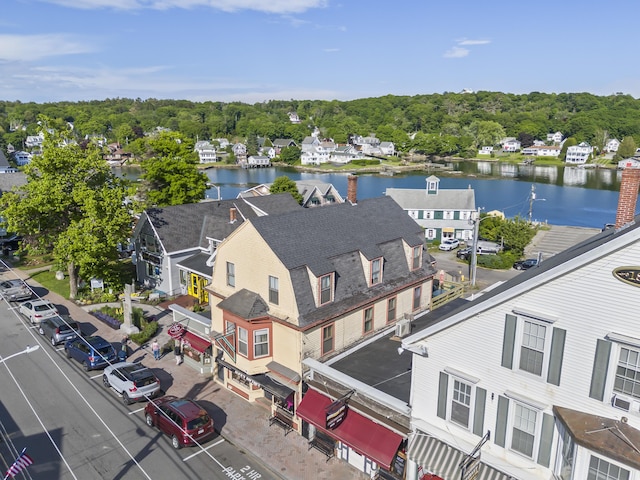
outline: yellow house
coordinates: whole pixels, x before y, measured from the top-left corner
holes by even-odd
[[[313,358],[325,361],[378,332],[391,328],[406,315],[426,310],[430,304],[434,271],[426,249],[423,229],[390,197],[378,197],[357,203],[352,202],[249,219],[239,227],[219,245],[211,283],[208,287],[214,335],[215,379],[228,389],[250,401],[266,398],[272,405],[272,422],[288,430],[301,428],[294,411],[303,394],[303,358]]]

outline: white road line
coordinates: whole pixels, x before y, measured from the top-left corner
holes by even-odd
[[[140,408],[136,410],[132,411],[128,413],[130,415],[138,413],[144,410],[145,408],[146,407],[141,407],[143,408]]]
[[[103,374],[99,374],[95,375],[89,378],[93,380],[94,379],[102,377]]]
[[[56,348],[56,351],[62,351],[64,350],[64,346]]]
[[[222,443],[226,440],[222,439],[221,439],[220,440],[214,443],[209,446],[198,451],[188,456],[183,459],[183,463],[194,457],[204,452],[209,449]]]

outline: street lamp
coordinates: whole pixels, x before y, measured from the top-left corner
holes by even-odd
[[[27,354],[35,351],[39,349],[40,348],[39,344],[34,346],[27,346],[24,350],[10,355],[6,357],[4,357],[0,356],[0,363],[3,363],[7,360],[14,357],[22,354],[27,353]]]
[[[472,246],[470,268],[471,287],[475,289],[476,281],[477,259],[477,248],[479,232],[480,214],[480,208],[478,208],[473,217],[469,221],[474,227]]]

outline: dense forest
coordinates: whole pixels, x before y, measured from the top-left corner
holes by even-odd
[[[640,101],[629,95],[596,96],[588,93],[547,94],[535,92],[524,95],[507,94],[496,92],[474,92],[368,98],[346,101],[303,100],[275,101],[254,104],[147,99],[109,99],[100,101],[43,103],[0,102],[0,147],[5,151],[8,143],[21,150],[27,135],[37,135],[39,115],[71,124],[78,139],[91,135],[103,135],[111,142],[118,142],[136,154],[136,140],[157,127],[168,128],[192,139],[213,139],[223,137],[233,141],[243,141],[252,136],[271,138],[291,138],[299,142],[317,126],[324,138],[331,138],[338,143],[347,143],[351,135],[375,135],[383,141],[393,141],[400,152],[416,151],[437,155],[472,155],[478,146],[494,143],[503,136],[517,137],[525,147],[536,139],[545,140],[548,133],[559,131],[578,142],[585,141],[600,150],[608,139],[631,137],[640,145]],[[302,122],[296,125],[290,121],[288,112],[296,112]]]

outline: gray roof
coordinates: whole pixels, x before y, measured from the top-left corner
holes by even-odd
[[[218,304],[219,308],[230,312],[247,320],[250,320],[266,316],[268,312],[268,307],[266,302],[257,294],[244,288],[233,294]]]
[[[438,189],[438,192],[433,194],[427,194],[426,189],[409,189],[387,188],[386,195],[391,197],[405,210],[415,209],[448,210],[475,210],[475,193],[473,189]]]
[[[304,209],[281,215],[255,218],[250,221],[290,273],[299,312],[298,325],[303,328],[341,314],[356,305],[367,302],[434,274],[428,255],[423,255],[423,267],[411,272],[407,263],[403,241],[410,246],[424,246],[424,233],[421,227],[403,211],[391,197],[378,197],[362,201],[355,205],[345,203],[312,209]],[[307,267],[316,276],[335,272],[334,301],[320,308],[316,307],[307,272]],[[380,285],[370,288],[361,266],[360,253],[370,260],[380,257],[384,258],[383,274],[385,279]]]
[[[17,173],[4,174],[0,175],[0,193],[10,191],[15,187],[19,187],[23,186],[27,184],[27,178],[25,174],[21,172],[15,172]]]
[[[182,267],[191,272],[195,272],[207,278],[211,279],[212,275],[213,267],[207,265],[207,261],[211,255],[208,253],[204,253],[200,252],[185,259],[178,262],[178,265]]]
[[[167,253],[181,251],[199,247],[208,248],[208,237],[220,242],[236,229],[244,220],[262,215],[283,213],[303,209],[289,193],[250,198],[213,201],[207,201],[195,204],[186,204],[145,210],[144,214],[153,226],[161,243]],[[237,208],[236,222],[230,223],[230,208]]]

